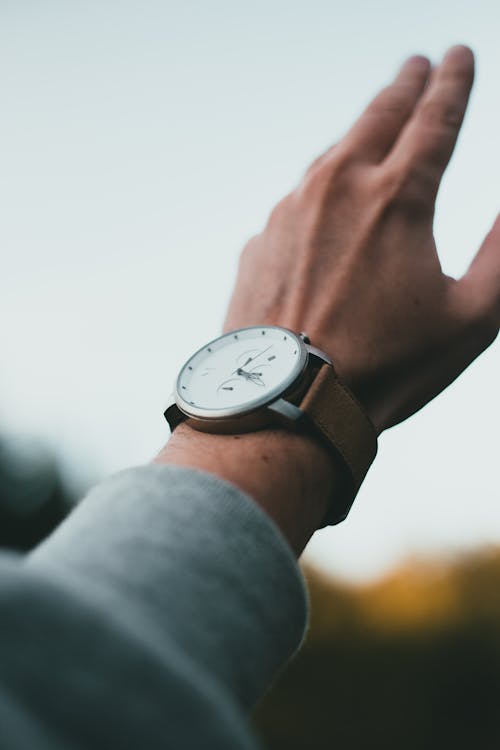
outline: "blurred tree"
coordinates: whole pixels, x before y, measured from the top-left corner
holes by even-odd
[[[324,750],[337,747],[346,750],[384,749],[427,750],[442,748],[491,750],[500,747],[500,551],[486,551],[452,565],[416,563],[406,566],[376,585],[353,587],[341,585],[311,570],[307,571],[312,607],[311,626],[305,646],[263,701],[255,716],[255,724],[265,747],[271,750]]]

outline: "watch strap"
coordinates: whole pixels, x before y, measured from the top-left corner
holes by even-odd
[[[377,453],[377,435],[373,424],[354,395],[339,379],[332,365],[326,363],[321,366],[308,391],[299,406],[334,451],[341,457],[346,468],[346,486],[342,493],[342,497],[335,498],[332,507],[324,525],[339,523],[346,517],[362,482]]]

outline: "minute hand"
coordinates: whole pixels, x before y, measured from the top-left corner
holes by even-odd
[[[248,364],[256,359],[261,356],[271,348],[272,348],[273,344],[269,346],[261,352],[253,357],[250,357],[244,364],[242,368],[237,368],[232,374],[236,373],[244,368],[248,366]]]

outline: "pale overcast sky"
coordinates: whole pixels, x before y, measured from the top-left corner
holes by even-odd
[[[0,6],[0,338],[2,349],[0,380],[1,427],[9,432],[42,436],[76,475],[95,479],[150,458],[168,435],[162,416],[177,368],[193,348],[218,334],[240,247],[263,224],[272,205],[296,182],[311,159],[340,136],[375,91],[389,80],[405,56],[419,52],[438,59],[450,43],[470,44],[477,54],[477,81],[465,127],[439,199],[436,232],[445,271],[460,275],[500,207],[499,6],[495,1],[339,2],[255,0],[251,2],[61,1],[3,1]],[[338,575],[357,578],[374,577],[399,560],[415,553],[445,554],[500,541],[500,494],[498,483],[499,347],[498,343],[449,390],[417,416],[382,437],[380,453],[346,524],[317,533],[308,554]]]

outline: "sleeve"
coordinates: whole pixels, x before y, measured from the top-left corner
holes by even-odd
[[[0,555],[0,747],[5,748],[151,748],[256,748],[245,717],[274,676],[300,644],[306,626],[307,604],[304,584],[292,552],[274,524],[251,499],[231,485],[209,474],[179,467],[154,465],[122,472],[92,490],[55,532],[26,558]]]

